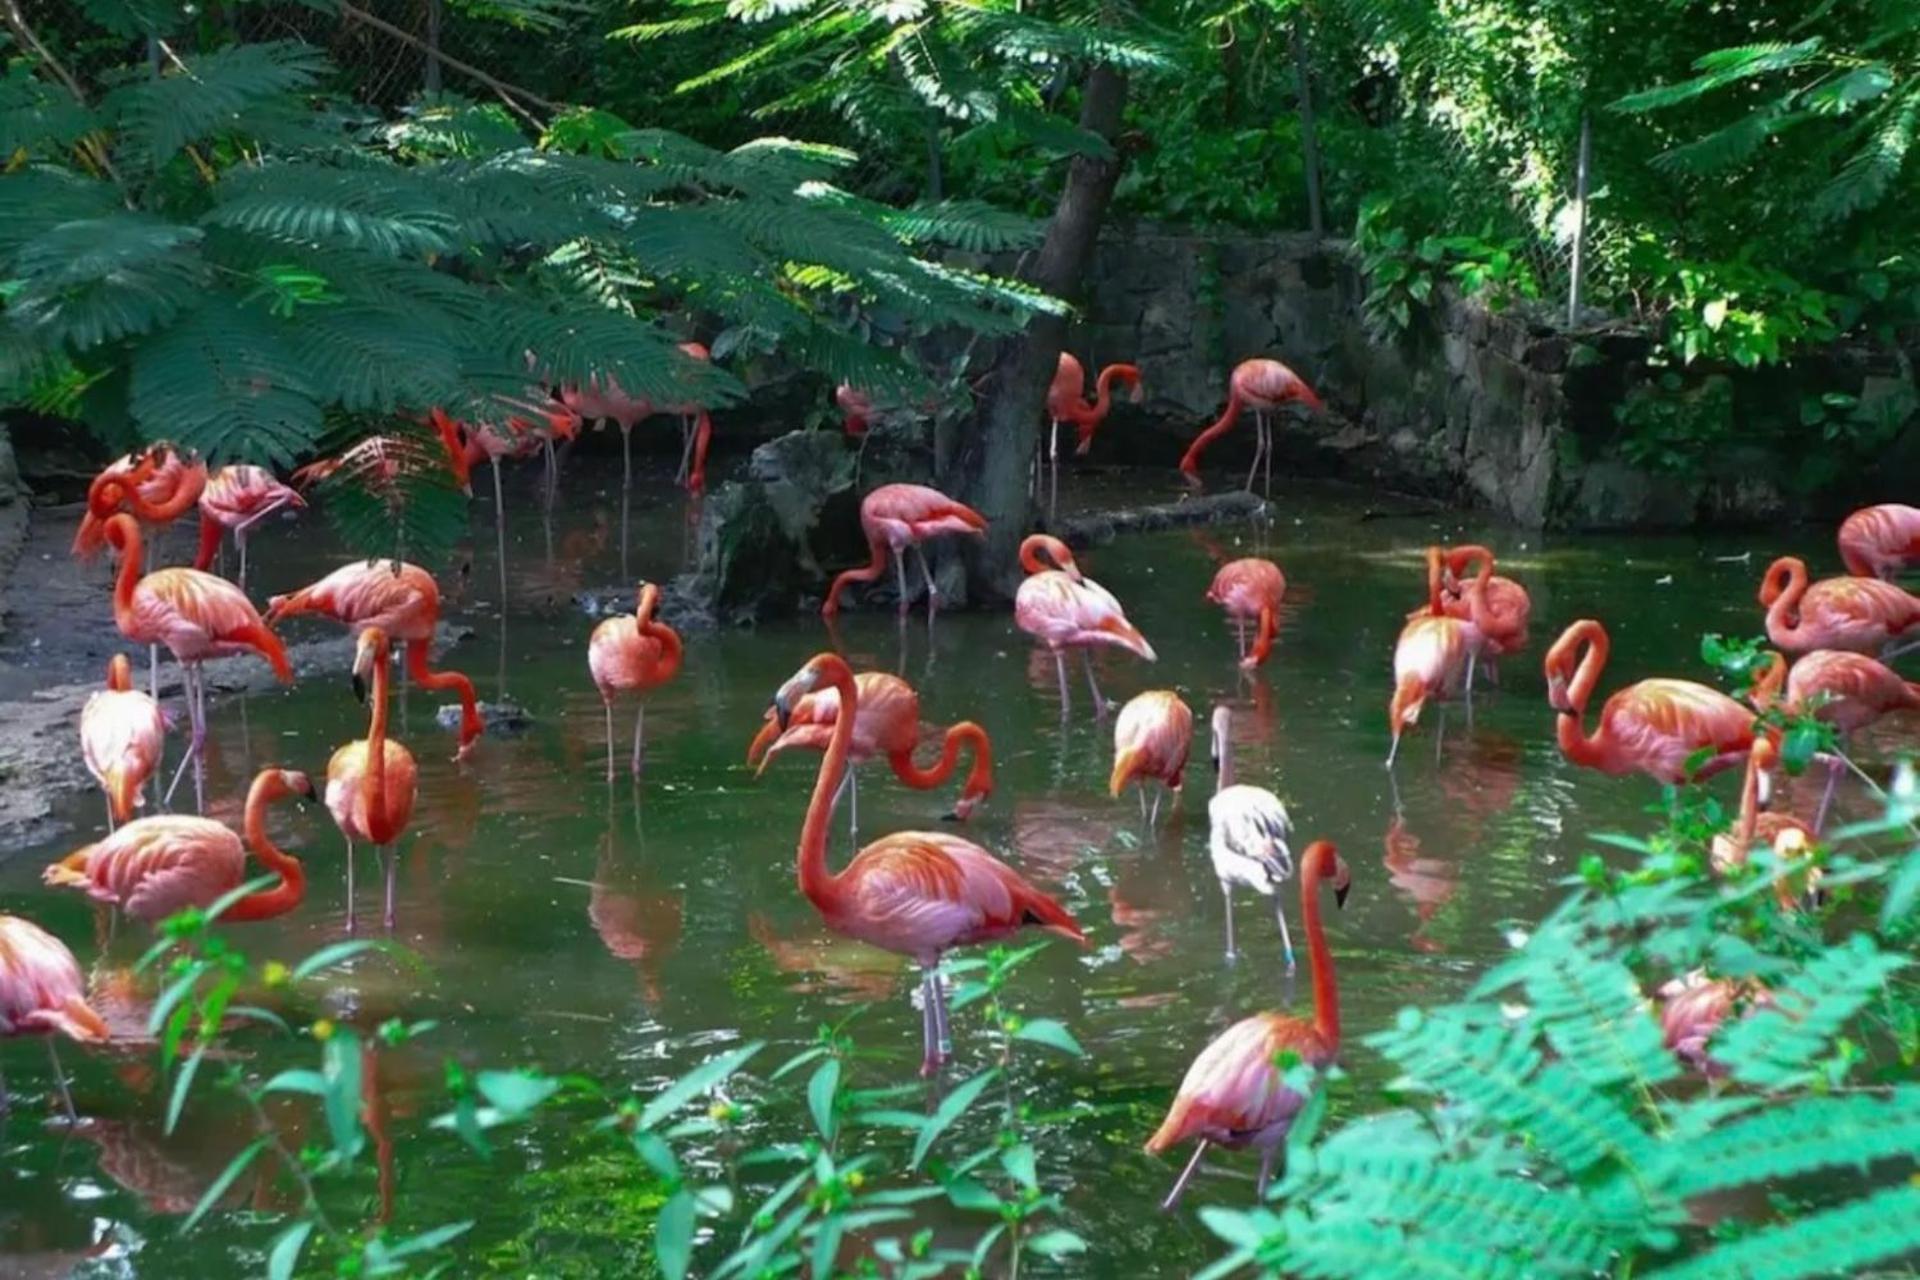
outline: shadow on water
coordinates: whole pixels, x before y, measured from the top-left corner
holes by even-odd
[[[323,1011],[367,1030],[389,1017],[439,1019],[439,1030],[375,1063],[375,1152],[397,1152],[398,1216],[418,1226],[477,1215],[474,1258],[491,1242],[516,1259],[543,1232],[617,1269],[636,1246],[582,1227],[618,1189],[565,1124],[535,1124],[485,1166],[425,1124],[439,1108],[440,1059],[594,1074],[616,1090],[650,1091],[723,1045],[766,1037],[777,1059],[859,1005],[862,1086],[910,1079],[920,1046],[906,963],[827,933],[794,885],[794,843],[819,757],[795,752],[755,780],[742,757],[776,684],[822,647],[914,681],[928,722],[980,721],[994,739],[998,789],[963,830],[1061,898],[1089,929],[1091,948],[1050,947],[1014,980],[1023,1013],[1064,1019],[1089,1051],[1085,1060],[1050,1058],[1022,1086],[1042,1109],[1090,1104],[1043,1155],[1043,1177],[1064,1188],[1066,1225],[1103,1244],[1093,1274],[1187,1274],[1212,1255],[1201,1229],[1150,1211],[1174,1171],[1138,1151],[1197,1047],[1235,1017],[1308,999],[1305,969],[1288,984],[1270,911],[1239,899],[1240,961],[1223,963],[1223,904],[1206,858],[1207,753],[1197,749],[1180,803],[1147,833],[1130,796],[1107,796],[1113,722],[1094,719],[1078,670],[1063,720],[1053,664],[1000,614],[942,613],[934,627],[854,602],[831,635],[816,617],[690,638],[681,676],[651,698],[645,782],[605,784],[602,707],[584,667],[588,619],[574,593],[670,579],[691,555],[689,505],[662,475],[621,487],[618,461],[569,457],[552,520],[516,474],[497,530],[490,498],[475,505],[473,542],[442,573],[447,619],[473,632],[442,659],[526,707],[530,730],[487,737],[464,767],[432,715],[442,700],[403,685],[394,720],[421,767],[413,830],[400,842],[398,939],[420,954],[418,969],[364,956],[339,971]],[[1172,686],[1196,709],[1233,704],[1239,777],[1273,789],[1291,809],[1299,836],[1340,841],[1354,870],[1353,897],[1329,923],[1350,1034],[1340,1108],[1368,1105],[1387,1073],[1360,1041],[1405,1003],[1456,998],[1505,947],[1501,923],[1537,920],[1598,830],[1643,828],[1653,784],[1574,771],[1554,750],[1538,659],[1558,629],[1581,615],[1607,619],[1616,643],[1604,691],[1649,674],[1701,677],[1700,632],[1757,633],[1753,567],[1717,556],[1795,551],[1831,568],[1825,536],[1604,539],[1516,534],[1449,517],[1361,518],[1360,496],[1284,485],[1268,524],[1142,535],[1087,551],[1083,567],[1118,596],[1161,655],[1156,665],[1103,652],[1095,670],[1110,698]],[[218,1215],[182,1239],[177,1220],[247,1137],[246,1123],[209,1096],[172,1140],[153,1127],[164,1102],[150,1052],[69,1056],[86,1125],[71,1135],[38,1124],[50,1087],[42,1055],[0,1045],[20,1105],[0,1131],[10,1169],[0,1208],[0,1273],[50,1275],[110,1256],[122,1275],[242,1276],[269,1234],[240,1215]],[[1533,645],[1472,708],[1417,728],[1391,776],[1385,769],[1389,653],[1406,611],[1420,602],[1426,542],[1486,540],[1534,595]],[[366,731],[342,670],[267,693],[212,695],[207,812],[234,824],[250,773],[269,762],[323,773],[329,752]],[[344,849],[324,810],[276,812],[275,833],[309,868],[309,901],[291,917],[231,934],[255,958],[295,959],[344,935]],[[1254,553],[1274,557],[1290,581],[1274,656],[1253,674],[1237,669],[1233,627],[1203,596],[1220,563]],[[92,966],[99,951],[91,906],[39,886],[38,869],[90,835],[24,851],[0,867],[0,908],[45,922]],[[254,540],[254,595],[286,591],[344,559],[311,530],[273,527]],[[958,791],[913,793],[875,767],[860,789],[861,833],[934,828]],[[1091,473],[1061,484],[1062,509],[1170,497],[1165,478]],[[1193,1201],[1246,1202],[1251,1169],[1225,1158],[1193,1188]],[[303,1047],[247,1035],[251,1071],[305,1064]],[[955,1021],[961,1075],[990,1060],[975,1011]],[[766,1138],[805,1127],[804,1103],[773,1100],[757,1119]],[[124,968],[148,941],[144,927],[122,925],[99,969]],[[231,1189],[234,1207],[284,1208],[266,1176]],[[1862,736],[1865,755],[1914,739],[1911,723]],[[83,834],[99,827],[97,795],[66,806]],[[379,1207],[396,1185],[371,1165],[364,1193]],[[118,991],[125,1025],[144,1022],[138,987]],[[1298,941],[1298,887],[1283,889]],[[300,621],[294,638],[331,628]]]

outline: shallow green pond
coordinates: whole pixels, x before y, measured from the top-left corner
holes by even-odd
[[[589,621],[569,603],[573,591],[619,580],[619,492],[598,491],[583,459],[551,531],[527,513],[511,529],[503,628],[489,506],[477,505],[473,559],[449,613],[476,633],[444,660],[471,672],[490,701],[502,687],[537,719],[524,736],[490,738],[465,768],[417,690],[395,718],[423,769],[413,832],[402,847],[398,936],[426,962],[419,974],[371,959],[337,978],[332,1014],[369,1027],[392,1015],[440,1019],[440,1030],[379,1064],[400,1228],[479,1219],[455,1274],[615,1275],[643,1256],[653,1194],[637,1164],[559,1122],[516,1131],[487,1165],[424,1122],[442,1107],[441,1059],[582,1073],[645,1093],[732,1042],[770,1039],[762,1070],[861,1003],[859,1085],[913,1080],[920,1046],[906,962],[825,936],[793,882],[794,844],[817,756],[783,757],[757,783],[741,761],[773,687],[826,642],[819,620],[692,638],[682,677],[652,700],[645,786],[602,781],[602,711],[584,666]],[[1832,543],[1818,530],[1761,538],[1543,538],[1431,518],[1362,519],[1362,495],[1286,487],[1272,526],[1142,536],[1088,553],[1084,566],[1119,596],[1161,653],[1156,666],[1118,655],[1099,664],[1111,696],[1173,685],[1203,716],[1220,699],[1240,708],[1240,776],[1282,794],[1303,837],[1334,838],[1354,870],[1354,894],[1330,924],[1348,1035],[1340,1108],[1370,1107],[1385,1079],[1360,1039],[1404,1005],[1456,997],[1507,945],[1508,927],[1537,919],[1599,830],[1641,828],[1657,787],[1573,770],[1555,752],[1538,657],[1564,624],[1583,615],[1607,619],[1617,643],[1603,690],[1656,672],[1707,678],[1696,653],[1702,631],[1757,632],[1754,590],[1766,556],[1794,549],[1831,571]],[[1055,945],[1025,970],[1013,993],[1027,1015],[1063,1018],[1089,1050],[1079,1061],[1039,1051],[1021,1079],[1036,1108],[1081,1110],[1041,1151],[1041,1180],[1063,1193],[1066,1222],[1096,1245],[1078,1275],[1183,1275],[1213,1255],[1193,1208],[1251,1196],[1251,1157],[1218,1157],[1174,1217],[1153,1210],[1177,1168],[1139,1151],[1192,1055],[1216,1030],[1249,1011],[1308,1002],[1284,977],[1271,916],[1250,897],[1238,905],[1242,960],[1222,963],[1222,900],[1206,864],[1204,743],[1182,809],[1146,835],[1131,797],[1109,800],[1110,726],[1092,721],[1078,680],[1072,716],[1060,718],[1052,664],[1000,614],[956,614],[899,631],[890,612],[854,608],[839,628],[854,664],[900,671],[918,687],[930,721],[980,720],[995,743],[999,790],[965,830],[1066,902],[1088,929],[1090,950]],[[178,1221],[249,1135],[245,1120],[209,1094],[172,1140],[159,1132],[165,1094],[151,1055],[67,1054],[85,1123],[78,1135],[40,1122],[52,1104],[45,1058],[38,1045],[0,1044],[16,1110],[0,1127],[0,1274],[256,1275],[287,1189],[243,1179],[224,1212],[183,1238]],[[1383,767],[1389,655],[1402,615],[1421,600],[1425,543],[1486,539],[1534,594],[1534,645],[1467,718],[1459,708],[1419,726],[1391,779]],[[217,698],[209,809],[232,819],[251,771],[269,762],[322,771],[331,748],[365,731],[344,672],[276,694]],[[275,824],[311,871],[310,901],[291,918],[232,931],[250,954],[295,959],[344,934],[342,844],[318,807]],[[1276,657],[1256,679],[1238,675],[1230,629],[1201,596],[1220,557],[1269,554],[1291,581]],[[38,869],[80,837],[0,864],[0,908],[44,922],[104,973],[139,954],[146,931],[125,927],[103,957],[89,904],[39,887]],[[689,541],[679,499],[654,481],[636,499],[630,572],[663,579],[680,568]],[[317,524],[269,530],[254,541],[255,596],[295,586],[333,564]],[[913,793],[871,770],[860,789],[862,836],[934,824],[952,795]],[[805,1103],[780,1093],[753,1119],[751,1139],[802,1136]],[[311,1057],[306,1048],[251,1034],[238,1042],[264,1072]],[[976,1010],[956,1015],[960,1075],[987,1061]],[[1066,502],[1142,496],[1159,477],[1102,495],[1067,480]],[[378,928],[377,877],[362,863],[361,920]],[[96,829],[98,799],[71,802],[82,832]],[[371,1164],[354,1191],[373,1204],[382,1193]],[[289,635],[325,634],[326,624],[303,620]]]

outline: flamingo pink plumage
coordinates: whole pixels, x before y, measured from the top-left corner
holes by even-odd
[[[106,523],[113,514],[123,510],[133,514],[148,530],[159,530],[194,507],[208,480],[205,464],[189,458],[171,444],[159,443],[140,453],[123,456],[101,471],[90,484],[86,508],[72,547],[73,554],[89,560],[106,545]]]
[[[232,532],[239,551],[238,584],[244,589],[246,581],[248,541],[253,525],[284,509],[306,507],[306,500],[291,487],[279,481],[267,469],[249,465],[230,465],[213,472],[200,495],[200,541],[193,567],[203,571],[210,569],[224,533]]]
[[[1096,682],[1088,650],[1102,646],[1121,648],[1148,661],[1156,661],[1155,652],[1140,631],[1129,622],[1118,601],[1099,584],[1081,574],[1069,548],[1057,538],[1036,533],[1023,540],[1019,550],[1020,563],[1028,574],[1016,592],[1014,621],[1021,630],[1045,642],[1055,657],[1063,717],[1070,707],[1064,651],[1072,647],[1082,654],[1097,716],[1104,715],[1109,707]],[[1040,558],[1043,554],[1051,560],[1052,567]]]
[[[134,809],[145,803],[140,792],[163,756],[166,725],[159,705],[148,693],[132,689],[130,660],[123,654],[115,654],[108,664],[107,688],[90,695],[81,712],[80,735],[83,759],[88,770],[102,788],[107,798],[110,827],[131,820]]]
[[[1184,771],[1191,749],[1194,717],[1190,707],[1172,690],[1150,690],[1137,695],[1125,704],[1114,724],[1114,761],[1110,776],[1110,795],[1116,797],[1131,783],[1139,788],[1142,816],[1150,827],[1156,822],[1161,796],[1155,795],[1150,812],[1146,798],[1146,782],[1158,781],[1177,798],[1184,784]]]
[[[1471,544],[1448,548],[1429,547],[1429,612],[1443,613],[1465,623],[1469,655],[1465,690],[1470,695],[1477,665],[1484,660],[1495,671],[1498,658],[1519,652],[1527,644],[1531,602],[1526,589],[1513,579],[1496,575],[1493,553],[1483,545]],[[1481,568],[1470,580],[1466,573],[1477,560]]]
[[[374,844],[385,864],[384,924],[391,930],[395,919],[395,871],[398,853],[390,847],[408,827],[417,791],[417,767],[411,752],[402,744],[387,737],[390,650],[388,637],[379,626],[364,626],[359,632],[352,677],[356,694],[370,701],[368,736],[339,747],[328,761],[325,803],[347,843],[347,926],[354,928],[354,841]],[[370,697],[365,685],[371,676]]]
[[[1313,979],[1314,1016],[1311,1022],[1274,1013],[1257,1013],[1229,1027],[1204,1048],[1187,1071],[1164,1120],[1146,1144],[1146,1152],[1157,1155],[1190,1138],[1198,1138],[1198,1146],[1162,1206],[1174,1208],[1210,1143],[1234,1149],[1252,1146],[1263,1153],[1256,1198],[1263,1198],[1276,1153],[1307,1098],[1285,1085],[1279,1060],[1283,1054],[1295,1055],[1306,1065],[1319,1071],[1334,1063],[1340,1048],[1341,1030],[1335,974],[1321,919],[1318,892],[1322,879],[1331,878],[1337,905],[1343,906],[1350,886],[1349,870],[1332,843],[1319,839],[1305,850],[1301,872],[1302,909]]]
[[[1829,760],[1829,778],[1814,821],[1814,830],[1821,830],[1846,760],[1844,752],[1851,735],[1889,713],[1920,710],[1920,684],[1907,681],[1876,658],[1846,650],[1818,650],[1802,655],[1783,676],[1784,659],[1774,653],[1772,667],[1756,682],[1751,700],[1763,712],[1783,693],[1786,708],[1795,714],[1809,715],[1834,727],[1840,747]]]
[[[1786,653],[1798,654],[1817,649],[1845,649],[1887,658],[1906,647],[1897,644],[1909,630],[1920,629],[1920,599],[1891,583],[1874,578],[1848,577],[1825,579],[1809,585],[1806,565],[1792,556],[1779,558],[1766,570],[1758,600],[1766,610],[1766,629],[1771,642]]]
[[[96,1043],[109,1039],[109,1027],[85,999],[85,987],[77,961],[66,945],[31,921],[14,915],[0,914],[0,1038],[46,1034],[54,1073],[69,1119],[76,1115],[51,1037],[60,1034],[81,1043]],[[9,1108],[4,1076],[0,1074],[0,1114]]]
[[[1920,564],[1920,507],[1890,503],[1867,507],[1850,514],[1838,529],[1839,553],[1850,574],[1862,577],[1875,577],[1890,581],[1910,566]]]
[[[960,751],[970,751],[972,765],[950,816],[963,821],[990,796],[994,788],[991,743],[984,729],[972,721],[957,722],[941,735],[941,756],[935,764],[923,769],[912,759],[922,731],[918,694],[907,681],[889,673],[861,672],[855,678],[858,703],[849,759],[852,767],[884,756],[899,780],[915,790],[929,790],[944,784],[957,768]],[[841,708],[837,691],[829,686],[806,696],[789,710],[787,726],[782,729],[772,708],[748,749],[747,764],[759,762],[758,773],[779,753],[792,749],[827,750]],[[848,768],[849,790],[853,792],[857,768]]]
[[[830,873],[826,861],[826,836],[833,800],[847,770],[858,711],[858,693],[852,670],[837,654],[821,652],[779,688],[773,703],[782,728],[801,699],[823,685],[837,690],[841,709],[819,770],[799,840],[796,869],[800,889],[834,932],[916,960],[923,969],[923,1074],[933,1075],[945,1058],[948,1035],[944,992],[936,973],[941,958],[951,948],[1006,938],[1032,925],[1084,944],[1086,938],[1070,913],[985,850],[965,839],[939,833],[903,832],[885,836],[861,849],[841,873]]]
[[[930,487],[910,484],[889,484],[873,490],[862,500],[859,518],[871,552],[870,564],[841,572],[833,581],[821,609],[822,616],[830,619],[838,615],[840,594],[850,582],[873,582],[882,576],[889,554],[893,557],[898,576],[899,612],[904,615],[910,608],[904,556],[909,546],[919,551],[928,592],[929,619],[937,607],[938,593],[921,544],[932,538],[952,534],[983,536],[987,526],[985,518],[971,508]]]
[[[678,672],[684,650],[679,636],[671,627],[654,619],[660,594],[657,584],[641,583],[638,592],[636,613],[605,618],[593,629],[588,646],[588,665],[605,707],[607,742],[607,780],[614,778],[612,706],[616,695],[631,694],[638,704],[631,768],[632,774],[637,780],[642,769],[645,699],[648,692],[670,681]]]
[[[408,676],[425,690],[453,690],[461,701],[462,717],[456,761],[469,758],[484,730],[472,681],[458,670],[431,670],[429,656],[439,620],[442,599],[436,581],[427,570],[404,561],[355,561],[294,592],[269,599],[268,621],[276,624],[289,617],[313,613],[346,625],[355,635],[375,626],[393,641],[405,644]]]
[[[843,415],[843,428],[849,437],[858,438],[864,436],[869,429],[875,408],[870,397],[850,384],[842,383],[836,387],[834,394],[835,405]]]
[[[1610,640],[1602,624],[1588,618],[1571,624],[1548,653],[1544,664],[1550,705],[1558,712],[1557,732],[1560,749],[1568,761],[1616,776],[1638,771],[1668,785],[1707,775],[1743,761],[1752,745],[1754,713],[1723,693],[1688,680],[1647,679],[1615,692],[1604,704],[1596,732],[1587,736],[1581,723],[1610,651]],[[1687,761],[1702,749],[1710,754],[1690,776]]]
[[[1077,436],[1076,455],[1088,454],[1097,431],[1111,410],[1112,387],[1117,382],[1128,386],[1132,398],[1137,402],[1142,391],[1140,370],[1135,365],[1124,363],[1109,364],[1101,369],[1096,379],[1095,397],[1090,401],[1085,396],[1086,372],[1076,357],[1063,351],[1047,394],[1046,407],[1053,426],[1048,456],[1057,459],[1058,426],[1064,422],[1076,427]]]
[[[1218,570],[1206,595],[1207,600],[1222,607],[1236,625],[1241,669],[1256,670],[1269,657],[1277,629],[1277,617],[1286,589],[1286,580],[1279,567],[1267,559],[1249,557],[1228,562]],[[1249,653],[1245,628],[1249,622],[1255,623],[1255,641]]]
[[[1394,690],[1388,711],[1392,741],[1386,764],[1393,765],[1403,733],[1416,723],[1427,700],[1448,701],[1461,690],[1468,650],[1465,624],[1451,617],[1418,614],[1406,622],[1397,640],[1393,658]]]
[[[1665,1047],[1687,1065],[1709,1077],[1722,1075],[1726,1069],[1712,1059],[1707,1049],[1708,1042],[1729,1017],[1773,1004],[1771,994],[1758,982],[1708,978],[1704,971],[1696,970],[1663,984],[1659,991],[1659,1018]]]
[[[1199,460],[1208,444],[1231,429],[1243,411],[1252,408],[1256,417],[1256,448],[1246,487],[1248,492],[1264,458],[1266,462],[1266,490],[1270,498],[1272,437],[1267,415],[1273,410],[1291,401],[1319,413],[1325,406],[1309,385],[1283,363],[1269,358],[1253,358],[1237,364],[1230,377],[1229,396],[1221,416],[1193,440],[1178,465],[1186,482],[1193,487],[1200,487]]]
[[[304,773],[269,768],[258,774],[251,786],[245,808],[246,842],[221,822],[189,815],[156,815],[125,824],[106,839],[84,847],[46,868],[43,878],[48,885],[84,889],[93,899],[118,906],[135,919],[156,923],[190,907],[204,909],[246,881],[246,851],[249,846],[261,864],[281,877],[277,885],[242,897],[222,914],[222,922],[258,921],[286,914],[303,902],[306,882],[301,862],[274,845],[266,829],[267,808],[275,801],[290,796],[316,800],[313,784]]]
[[[1809,856],[1818,839],[1814,829],[1790,814],[1764,810],[1772,770],[1778,766],[1779,751],[1771,736],[1758,735],[1750,748],[1738,815],[1732,829],[1714,836],[1709,847],[1710,866],[1717,875],[1727,876],[1748,863],[1751,849],[1756,840],[1770,848],[1781,862],[1793,862]],[[1800,905],[1792,882],[1796,878],[1783,873],[1775,879],[1776,898],[1784,911],[1796,911]],[[1818,884],[1818,869],[1808,865],[1798,876],[1810,893]]]

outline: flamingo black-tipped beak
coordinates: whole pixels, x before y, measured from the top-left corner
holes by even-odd
[[[303,802],[314,803],[319,800],[319,796],[311,778],[303,774],[294,792]]]
[[[965,820],[961,814],[955,810],[950,810],[940,815],[940,820],[944,822],[957,823]]]
[[[357,701],[364,705],[367,699],[367,688],[365,678],[357,671],[352,674],[351,681],[354,694]]]
[[[783,693],[777,693],[772,700],[772,705],[775,715],[776,723],[783,733],[788,727],[790,722],[792,709],[790,704]]]
[[[1337,886],[1334,892],[1335,899],[1337,907],[1343,909],[1350,892],[1350,885]]]

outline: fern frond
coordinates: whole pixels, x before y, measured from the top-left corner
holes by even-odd
[[[50,340],[78,351],[162,327],[203,297],[210,273],[199,251],[200,232],[145,213],[119,211],[104,217],[71,221],[52,227],[19,247],[13,256],[13,268],[22,285],[7,307],[18,323],[39,329]]]
[[[1904,102],[1891,103],[1884,124],[1877,128],[1828,185],[1816,196],[1813,207],[1815,216],[1823,221],[1838,221],[1881,202],[1899,175],[1920,125],[1920,90],[1911,91]]]
[[[1785,1224],[1755,1231],[1736,1240],[1723,1242],[1678,1264],[1648,1273],[1648,1280],[1799,1280],[1804,1277],[1859,1274],[1874,1263],[1911,1256],[1920,1251],[1920,1183],[1898,1184],[1830,1210],[1803,1215]]]
[[[1693,69],[1704,73],[1691,79],[1627,95],[1609,104],[1612,110],[1635,114],[1664,109],[1689,101],[1741,80],[1801,66],[1819,56],[1824,41],[1815,37],[1795,43],[1768,42],[1713,51],[1697,60]]]
[[[458,225],[452,214],[404,170],[394,168],[359,171],[296,163],[268,165],[236,173],[218,188],[218,203],[203,218],[203,222],[273,239],[319,246],[334,243],[395,258],[449,252],[457,242]]]
[[[458,350],[449,342],[446,326],[420,326],[409,314],[355,304],[302,307],[286,322],[284,337],[287,351],[303,370],[317,398],[349,411],[386,413],[405,408],[420,411],[447,402],[458,393],[462,367]]]
[[[28,62],[22,59],[9,66],[0,81],[0,158],[26,154],[49,159],[57,156],[77,140],[100,129],[103,122],[91,111],[33,76]]]
[[[1662,1181],[1665,1189],[1678,1196],[1690,1197],[1731,1187],[1778,1180],[1837,1166],[1863,1167],[1876,1160],[1899,1158],[1920,1150],[1920,1085],[1897,1086],[1889,1096],[1802,1097],[1789,1106],[1770,1107],[1688,1142],[1681,1151],[1672,1176]]]
[[[1764,105],[1734,123],[1652,157],[1652,167],[1665,171],[1704,173],[1730,168],[1749,159],[1772,137],[1808,118],[1806,114],[1787,110],[1796,95],[1790,94]]]
[[[365,428],[357,423],[346,431],[335,434],[332,443],[343,448],[339,465],[314,490],[340,540],[359,555],[410,560],[433,568],[446,561],[468,530],[468,500],[455,486],[438,439],[413,422],[399,421],[383,424],[379,436],[360,438]]]
[[[25,244],[63,224],[99,218],[108,218],[122,208],[111,185],[67,170],[35,165],[10,174],[0,184],[0,262],[11,263]]]
[[[1279,1247],[1261,1253],[1261,1263],[1272,1273],[1322,1278],[1345,1277],[1351,1280],[1525,1280],[1545,1274],[1540,1267],[1551,1264],[1551,1259],[1489,1253],[1484,1247],[1461,1246],[1453,1242],[1421,1242],[1401,1228],[1345,1217],[1322,1221],[1301,1219],[1289,1213]]]
[[[1762,1006],[1724,1030],[1714,1043],[1714,1055],[1737,1081],[1757,1088],[1776,1089],[1804,1081],[1815,1068],[1814,1060],[1827,1051],[1832,1039],[1883,985],[1887,977],[1910,963],[1904,956],[1881,951],[1869,936],[1859,933],[1843,945],[1831,947],[1807,963],[1790,988],[1773,991],[1773,1004]]]
[[[1570,1069],[1592,1086],[1601,1087],[1629,1082],[1658,1083],[1676,1076],[1680,1070],[1664,1045],[1659,1028],[1645,1010],[1640,984],[1603,939],[1577,936],[1572,930],[1543,928],[1528,945],[1530,965],[1524,979],[1524,987],[1547,1038]]]
[[[260,309],[234,306],[228,298],[216,297],[162,333],[138,346],[133,354],[130,403],[133,416],[147,439],[170,439],[201,454],[212,464],[243,461],[284,469],[312,449],[323,428],[321,409],[303,366],[281,341],[278,326]]]
[[[142,78],[113,91],[103,103],[122,131],[127,158],[156,170],[188,144],[216,134],[249,134],[248,115],[313,86],[328,67],[319,51],[296,41],[242,43],[184,58],[185,70],[169,67],[158,78]]]

